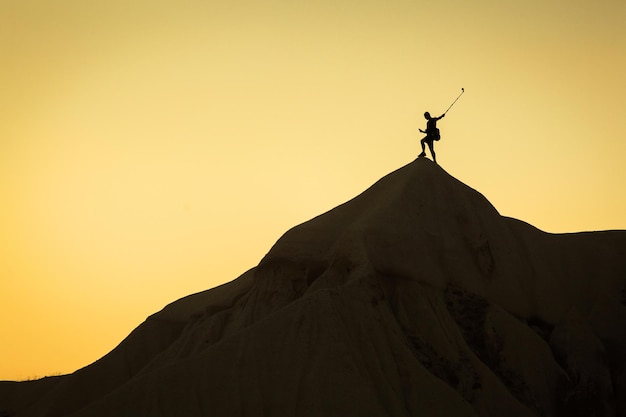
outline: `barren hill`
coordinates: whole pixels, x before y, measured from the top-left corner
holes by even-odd
[[[386,176],[356,198],[286,232],[257,266],[230,283],[178,300],[147,319],[107,356],[71,375],[30,382],[0,384],[0,416],[225,416],[360,416],[626,416],[626,230],[550,235],[518,220],[504,217],[479,193],[455,179],[428,159],[419,159]]]

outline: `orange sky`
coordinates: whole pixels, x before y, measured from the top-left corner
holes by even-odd
[[[466,93],[439,125],[444,139],[436,144],[440,164],[451,174],[484,194],[502,214],[515,217],[552,232],[626,228],[626,116],[626,3],[620,0],[426,2],[397,0],[375,1],[295,1],[123,0],[92,1],[0,0],[0,335],[0,379],[21,379],[74,371],[106,354],[145,318],[175,299],[232,280],[257,263],[284,231],[355,196],[385,174],[411,161],[417,155],[424,110],[439,115],[465,87]]]

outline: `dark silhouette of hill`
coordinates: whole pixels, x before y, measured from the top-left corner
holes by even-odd
[[[549,235],[521,221],[501,216],[482,195],[452,177],[432,161],[421,158],[386,176],[356,198],[286,232],[257,266],[230,283],[178,300],[151,316],[108,355],[71,375],[33,382],[0,384],[0,415],[31,416],[342,416],[626,416],[626,230]]]

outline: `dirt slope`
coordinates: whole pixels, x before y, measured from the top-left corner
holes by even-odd
[[[626,412],[626,231],[550,235],[518,220],[502,217],[482,195],[449,175],[428,159],[419,159],[385,177],[354,199],[285,233],[258,266],[228,284],[178,300],[152,316],[107,356],[82,370],[33,389],[33,383],[0,383],[0,415],[30,416],[405,416],[428,415],[463,416],[624,416]]]

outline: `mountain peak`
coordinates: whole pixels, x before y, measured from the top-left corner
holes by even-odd
[[[106,357],[71,375],[29,383],[0,384],[0,413],[19,416],[104,416],[115,415],[256,416],[501,416],[621,415],[626,408],[626,298],[626,231],[599,232],[557,235],[545,233],[523,222],[501,216],[484,196],[454,178],[430,160],[420,158],[384,177],[355,198],[284,233],[258,265],[230,283],[176,301],[150,317]]]
[[[401,277],[413,277],[442,288],[462,274],[465,280],[482,281],[490,279],[494,273],[494,255],[488,241],[501,240],[505,223],[496,210],[481,194],[452,177],[438,165],[425,158],[419,158],[411,163],[385,176],[355,198],[290,230],[282,236],[261,262],[259,268],[287,259],[301,264],[301,268],[318,271],[336,259],[343,259],[351,264],[367,265],[373,272]],[[459,265],[464,272],[460,275],[455,265]],[[476,290],[485,285],[471,285]]]

